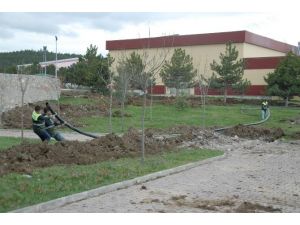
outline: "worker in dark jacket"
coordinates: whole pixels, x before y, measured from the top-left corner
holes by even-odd
[[[51,136],[50,135],[45,128],[45,118],[41,113],[41,107],[38,105],[36,105],[34,110],[32,114],[33,131],[38,135],[43,142],[45,141],[47,142],[51,140]]]
[[[50,113],[48,108],[46,106],[43,111],[45,112],[42,114],[45,119],[45,124],[47,131],[51,137],[55,139],[57,141],[63,141],[65,140],[63,136],[57,131],[55,129],[56,125],[57,126],[62,124],[53,119],[51,113]]]

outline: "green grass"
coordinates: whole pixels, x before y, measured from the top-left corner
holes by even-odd
[[[145,124],[146,128],[166,128],[171,127],[177,125],[192,125],[201,126],[203,121],[202,120],[202,108],[188,108],[182,111],[178,111],[174,106],[154,105],[152,115],[152,121],[150,118],[150,112],[149,107],[147,110]],[[220,106],[208,106],[205,115],[206,119],[205,124],[208,126],[224,126],[250,121],[257,121],[257,116],[251,116],[240,113],[240,108],[237,106],[230,106],[226,107]],[[92,132],[107,132],[108,126],[108,117],[84,117],[79,120],[82,123],[86,124],[84,130]],[[133,116],[131,117],[125,117],[125,130],[130,127],[134,127],[139,128],[141,123],[141,107],[135,106],[128,106],[125,111]],[[121,132],[121,118],[113,118],[112,120],[114,132]]]
[[[272,127],[279,127],[283,129],[288,138],[291,135],[295,132],[300,132],[300,128],[299,124],[293,124],[288,120],[297,118],[300,119],[300,110],[298,109],[288,109],[276,107],[272,108],[271,109],[271,117],[263,126],[271,128]]]
[[[142,166],[139,158],[126,158],[89,165],[58,166],[42,169],[35,170],[30,178],[14,173],[0,177],[0,212],[4,212],[53,199],[110,184],[133,178],[147,174],[185,164],[191,162],[197,161],[224,154],[221,151],[200,149],[186,149],[178,151],[166,153],[158,155],[145,157],[147,158]]]
[[[20,138],[10,137],[0,137],[0,151],[3,150],[4,150],[10,147],[21,144],[21,140]],[[38,140],[32,139],[25,139],[25,141],[26,141],[34,143],[38,142]]]
[[[64,96],[60,98],[60,104],[69,104],[74,105],[91,104],[95,104],[99,103],[99,100],[90,98],[76,97],[70,97]],[[57,101],[53,101],[54,103]]]
[[[203,126],[203,115],[201,107],[193,108],[189,107],[182,111],[178,111],[174,106],[155,103],[153,107],[152,119],[150,119],[150,111],[147,107],[145,124],[146,128],[166,128],[178,125],[190,125]],[[240,112],[241,107],[246,107],[255,108],[255,105],[234,105],[222,106],[206,105],[205,122],[205,126],[208,127],[216,126],[220,127],[246,123],[253,122],[260,120],[260,106],[258,105],[256,110],[252,110],[247,115]],[[292,108],[276,107],[271,107],[271,118],[261,126],[266,127],[281,127],[288,136],[297,131],[299,131],[299,125],[295,124],[291,124],[288,120],[292,118],[300,118],[300,111]],[[82,123],[86,126],[82,129],[89,132],[99,132],[104,133],[108,132],[108,117],[100,116],[94,116],[92,117],[84,117],[79,119],[80,123]],[[133,116],[131,117],[126,117],[124,129],[125,131],[131,127],[140,128],[141,124],[141,112],[142,108],[137,106],[127,106],[125,111]],[[59,100],[63,104],[70,104],[74,105],[87,104],[98,104],[100,100],[78,97],[80,98],[68,97],[63,97]],[[122,132],[121,125],[121,118],[112,118],[113,130],[116,134]],[[298,100],[294,100],[294,102],[298,102]]]
[[[178,111],[174,106],[172,106],[158,104],[153,106],[152,120],[150,120],[150,111],[148,107],[146,114],[145,127],[148,128],[166,128],[178,125],[188,125],[203,126],[203,115],[201,107],[193,108],[188,108],[182,111]],[[209,105],[206,109],[205,118],[205,126],[210,127],[215,126],[220,127],[240,124],[258,121],[260,120],[260,110],[258,106],[256,110],[251,110],[251,112],[246,114],[240,111],[242,105],[218,106]],[[287,135],[289,135],[298,130],[299,132],[299,125],[292,125],[288,120],[288,119],[300,117],[300,111],[298,110],[288,108],[288,109],[276,107],[271,108],[271,118],[261,126],[266,127],[281,127]],[[78,120],[85,125],[83,130],[91,132],[108,132],[108,117],[84,117]],[[141,107],[135,106],[127,106],[126,112],[132,115],[132,117],[125,117],[125,131],[130,127],[140,128],[141,124]],[[116,133],[122,132],[121,125],[121,118],[112,118],[113,130]]]

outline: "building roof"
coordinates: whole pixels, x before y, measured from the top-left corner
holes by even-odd
[[[69,62],[78,62],[79,60],[79,58],[77,57],[74,58],[60,59],[56,61],[57,60],[48,61],[44,62],[40,62],[37,64],[40,64],[42,66],[47,65],[47,66],[52,64],[55,65],[57,61],[57,64]],[[21,64],[16,66],[19,67],[23,66],[25,67],[33,65],[33,63],[28,63],[30,64]]]
[[[74,58],[60,59],[56,61],[56,60],[49,61],[43,62],[38,63],[41,65],[46,65],[44,64],[48,65],[55,64],[57,61],[58,65],[59,63],[74,62],[78,62],[79,60],[79,58],[77,57]]]
[[[285,53],[293,51],[298,47],[281,42],[259,35],[252,33],[248,31],[233,31],[231,32],[209,33],[202,34],[182,35],[163,36],[159,37],[147,38],[134,39],[114,40],[110,40],[106,41],[106,50],[116,50],[135,49],[150,48],[173,47],[188,46],[203,45],[224,44],[230,41],[234,43],[247,43],[270,49]]]

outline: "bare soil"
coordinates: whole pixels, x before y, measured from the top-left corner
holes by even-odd
[[[88,104],[78,105],[60,104],[60,115],[73,125],[77,127],[81,127],[84,125],[80,123],[79,124],[78,119],[85,116],[97,116],[106,114],[107,109],[105,105],[94,105]],[[3,124],[3,128],[21,128],[21,107],[17,107],[13,109],[3,113],[2,118]],[[24,128],[29,129],[32,127],[32,122],[30,118],[36,104],[41,106],[45,106],[45,102],[39,102],[35,104],[30,104],[23,107],[24,113]],[[57,107],[53,103],[52,107],[57,113]]]
[[[135,157],[140,155],[140,145],[141,135],[136,129],[131,129],[121,137],[114,134],[109,134],[105,136],[85,142],[72,141],[58,142],[52,145],[44,143],[38,144],[24,144],[19,146],[15,146],[5,151],[0,152],[0,176],[6,174],[13,172],[24,173],[31,173],[32,169],[36,168],[49,167],[55,165],[78,164],[91,164],[107,160],[116,159],[123,157]],[[182,142],[185,138],[180,136],[161,139],[154,138],[151,133],[146,132],[145,149],[146,154],[153,154],[174,150],[176,146]]]
[[[224,130],[224,134],[230,136],[235,136],[243,138],[254,139],[260,139],[265,141],[269,141],[271,142],[276,140],[277,139],[278,139],[285,135],[284,134],[283,130],[281,128],[277,128],[273,129],[259,127],[249,126],[238,125],[231,128]]]
[[[105,136],[85,142],[71,141],[60,142],[53,144],[39,143],[41,144],[32,144],[26,143],[22,145],[12,147],[5,151],[0,152],[0,176],[6,174],[13,172],[30,174],[34,168],[38,168],[49,167],[55,165],[75,164],[79,165],[84,164],[92,164],[107,160],[116,159],[124,157],[136,157],[140,155],[140,147],[141,133],[135,129],[130,129],[121,137],[114,134],[109,134]],[[147,129],[145,133],[145,150],[146,154],[154,154],[161,153],[165,151],[173,151],[181,147],[185,146],[186,143],[190,143],[196,140],[198,145],[206,145],[216,138],[212,130],[204,130],[198,127],[179,126],[164,130],[156,129]],[[277,130],[273,131],[271,130],[267,132],[263,129],[257,128],[246,128],[248,132],[242,132],[249,135],[252,139],[254,135],[267,133],[267,138],[274,139],[279,137]],[[232,132],[239,132],[241,128],[235,128]]]

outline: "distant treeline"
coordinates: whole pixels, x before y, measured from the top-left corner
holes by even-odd
[[[23,51],[4,52],[0,52],[0,73],[16,73],[16,65],[33,63],[36,64],[40,62],[44,61],[44,54],[43,50],[36,51],[34,50],[21,50]],[[62,53],[58,53],[57,56],[58,59],[64,59],[69,58],[80,57],[81,55],[76,54]],[[47,52],[46,59],[47,57],[47,61],[55,60],[55,52]]]

